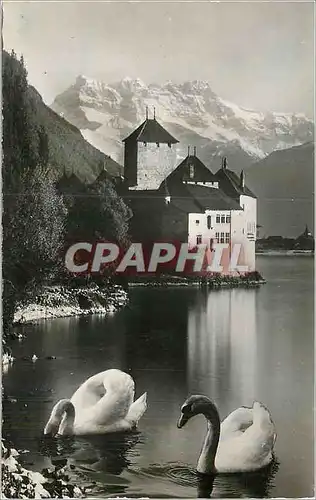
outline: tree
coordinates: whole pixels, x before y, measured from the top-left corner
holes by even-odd
[[[56,272],[60,258],[59,253],[63,242],[64,222],[66,213],[62,198],[57,194],[48,170],[48,160],[49,156],[47,135],[43,128],[38,130],[28,93],[27,75],[23,60],[18,61],[13,51],[10,56],[4,52],[3,57],[3,215],[3,322],[5,337],[10,331],[16,302],[35,292],[40,286]]]
[[[130,216],[128,207],[124,204],[123,200],[119,197],[113,185],[109,180],[100,182],[96,181],[93,185],[86,187],[85,191],[74,197],[74,201],[69,211],[67,230],[67,239],[72,242],[82,240],[94,242],[98,240],[106,240],[118,243],[123,246],[126,245],[129,239],[128,234],[128,220]]]

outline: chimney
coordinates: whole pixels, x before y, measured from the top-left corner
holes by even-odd
[[[148,120],[148,106],[146,106],[146,120]]]
[[[156,117],[155,106],[153,109],[153,118],[155,121]]]
[[[188,146],[188,156],[190,156],[190,146]]]
[[[245,177],[244,170],[242,170],[240,176],[240,186],[243,190],[245,186]]]
[[[228,158],[224,157],[222,159],[222,169],[226,169],[227,167],[227,159]]]
[[[194,156],[196,156],[196,146],[194,146]]]

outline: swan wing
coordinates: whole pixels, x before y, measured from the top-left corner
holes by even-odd
[[[146,402],[147,396],[144,394],[134,402],[135,385],[132,377],[128,374],[116,369],[111,369],[97,374],[91,377],[84,382],[72,396],[71,401],[75,407],[75,434],[83,434],[113,432],[129,430],[137,425],[147,406]]]
[[[244,472],[257,470],[269,464],[273,457],[273,448],[276,437],[276,430],[270,414],[266,407],[260,403],[255,402],[253,408],[253,423],[243,433],[232,434],[226,439],[220,441],[215,460],[215,466],[219,472]]]
[[[77,389],[71,398],[71,401],[74,405],[77,413],[90,409],[99,402],[101,398],[105,395],[107,390],[104,385],[104,379],[106,376],[107,371],[104,371],[90,377]]]
[[[146,392],[134,402],[131,405],[127,414],[125,418],[130,424],[132,429],[133,428],[137,427],[138,422],[145,412],[147,408],[147,394]]]
[[[235,410],[224,419],[221,424],[221,433],[220,435],[221,439],[226,439],[241,434],[253,424],[253,408],[241,407]]]
[[[222,473],[247,472],[258,470],[264,467],[270,463],[272,459],[272,449],[265,439],[256,439],[256,435],[251,439],[250,434],[242,433],[244,434],[221,441],[220,441],[215,459],[215,466],[217,471]]]
[[[133,380],[130,375],[119,370],[113,369],[102,373],[102,382],[97,386],[95,391],[100,393],[99,399],[87,412],[89,419],[93,418],[95,425],[100,426],[112,426],[125,419],[125,418],[134,399],[135,385]]]

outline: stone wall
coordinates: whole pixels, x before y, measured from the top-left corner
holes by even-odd
[[[138,143],[137,168],[137,187],[134,189],[157,189],[161,183],[170,173],[176,166],[176,160],[177,158],[175,145],[168,146],[168,144],[160,144],[158,147],[157,144],[147,143],[146,145],[142,143]]]

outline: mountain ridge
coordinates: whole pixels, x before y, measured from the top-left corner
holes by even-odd
[[[48,136],[49,150],[49,163],[57,179],[64,173],[68,175],[75,174],[82,182],[89,183],[95,180],[102,170],[106,170],[109,175],[113,177],[123,175],[122,167],[109,156],[105,154],[86,141],[77,127],[65,119],[45,104],[39,92],[34,87],[29,85],[28,90],[29,98],[32,104],[33,118],[39,126],[43,126]]]
[[[277,235],[288,237],[296,237],[303,232],[306,224],[312,229],[314,224],[314,142],[310,141],[300,145],[284,150],[275,151],[265,158],[255,163],[245,171],[246,184],[256,193],[258,201],[258,222],[262,227],[260,234],[264,236]]]
[[[185,156],[188,145],[197,145],[201,159],[211,168],[216,168],[211,165],[224,154],[237,172],[248,166],[256,160],[263,158],[276,149],[285,149],[311,140],[313,133],[313,122],[302,113],[268,113],[247,109],[220,98],[213,91],[209,82],[198,80],[187,81],[182,83],[146,84],[140,79],[124,78],[118,82],[107,83],[79,75],[74,84],[56,97],[51,107],[80,129],[83,135],[89,142],[102,151],[113,156],[117,161],[122,162],[123,153],[122,140],[145,119],[147,106],[152,117],[154,107],[157,119],[173,135],[181,142],[177,148],[179,161]],[[175,135],[181,128],[181,139]]]

